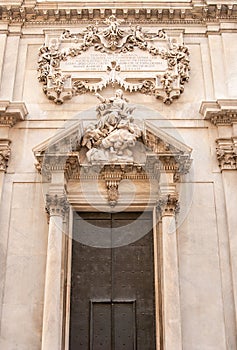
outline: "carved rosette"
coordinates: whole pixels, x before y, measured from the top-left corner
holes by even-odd
[[[173,216],[177,213],[179,212],[180,207],[177,194],[169,194],[165,196],[163,196],[159,199],[157,204],[157,208],[160,213],[162,217],[165,216]]]
[[[236,170],[237,168],[237,138],[230,138],[226,139],[223,138],[216,140],[217,145],[216,149],[217,157],[221,171],[224,170]]]
[[[49,216],[62,216],[62,217],[66,214],[69,209],[69,205],[65,195],[60,195],[54,194],[56,195],[51,195],[47,194],[46,197],[46,208],[45,206],[46,211]]]

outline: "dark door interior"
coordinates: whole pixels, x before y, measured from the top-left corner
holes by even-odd
[[[154,289],[153,250],[152,217],[150,212],[142,213],[136,212],[122,213],[75,213],[73,232],[72,260],[71,300],[70,323],[70,350],[155,350],[155,312]]]

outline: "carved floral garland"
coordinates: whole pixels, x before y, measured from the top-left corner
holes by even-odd
[[[143,32],[142,28],[138,25],[134,28],[131,27],[127,30],[119,28],[122,22],[113,15],[104,21],[108,26],[100,30],[97,25],[88,25],[85,30],[79,33],[71,34],[69,30],[65,30],[59,39],[54,42],[49,46],[44,45],[40,48],[38,64],[39,81],[43,83],[43,90],[48,97],[58,104],[63,103],[65,99],[71,99],[73,95],[83,94],[89,92],[95,92],[115,83],[123,89],[130,91],[139,91],[144,94],[152,95],[163,100],[163,102],[169,104],[183,92],[185,83],[189,80],[190,63],[189,58],[189,52],[187,47],[173,42],[167,35],[164,30],[160,30],[155,34]],[[158,56],[167,62],[167,69],[162,74],[158,72],[152,79],[146,79],[137,83],[132,83],[127,81],[120,75],[121,71],[120,66],[113,60],[107,68],[107,73],[99,83],[89,83],[85,80],[74,80],[73,82],[70,74],[64,74],[60,68],[61,61],[65,61],[70,57],[74,57],[81,55],[91,47],[100,52],[109,54],[114,53],[125,53],[134,51],[135,47],[147,52],[153,56]],[[74,46],[60,51],[60,44],[64,42],[74,42]],[[168,49],[164,47],[161,48],[154,45],[154,40],[161,40],[168,45]]]

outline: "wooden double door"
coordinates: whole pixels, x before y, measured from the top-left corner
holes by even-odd
[[[73,232],[72,259],[71,299],[70,322],[70,350],[155,350],[155,309],[154,284],[152,214],[148,212],[144,213],[136,212],[122,213],[75,213]]]

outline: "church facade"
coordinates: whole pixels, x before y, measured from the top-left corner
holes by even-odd
[[[194,0],[172,1],[86,1],[17,0],[0,2],[0,267],[0,348],[4,350],[213,350],[235,350],[237,346],[237,191],[237,6],[234,1]]]

